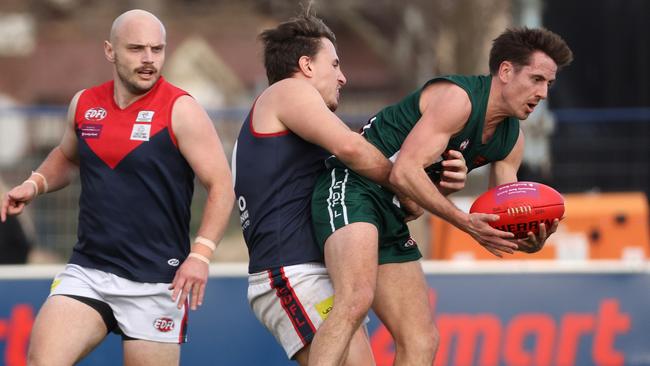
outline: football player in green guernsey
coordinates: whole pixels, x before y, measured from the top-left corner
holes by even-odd
[[[454,206],[436,186],[442,160],[453,154],[462,153],[469,170],[490,163],[489,187],[516,181],[524,150],[524,139],[518,120],[525,120],[541,100],[545,99],[559,69],[572,62],[572,52],[560,36],[545,29],[514,28],[506,30],[494,40],[489,59],[490,74],[483,76],[447,76],[434,78],[396,104],[385,108],[375,115],[363,129],[363,136],[394,162],[389,180],[400,193],[410,198],[427,211],[444,219],[470,235],[487,250],[499,257],[516,249],[531,252],[539,250],[559,225],[556,219],[549,228],[541,224],[538,236],[530,233],[527,238],[515,240],[513,234],[491,228],[488,223],[499,219],[497,215],[466,213]],[[419,347],[434,326],[429,307],[427,286],[418,260],[421,255],[404,222],[407,213],[400,208],[392,193],[359,176],[333,157],[328,160],[329,169],[317,182],[312,201],[312,216],[318,243],[323,248],[326,264],[334,285],[334,307],[312,343],[310,365],[336,365],[351,335],[371,306],[395,338],[395,365],[432,365],[435,353],[428,347]]]

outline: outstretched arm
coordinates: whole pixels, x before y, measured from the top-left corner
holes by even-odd
[[[184,303],[187,297],[191,292],[191,300],[190,307],[194,310],[202,304],[208,275],[209,259],[223,235],[229,219],[234,200],[234,193],[231,175],[222,146],[213,124],[206,112],[194,99],[188,96],[178,98],[174,106],[172,116],[172,127],[181,153],[188,162],[201,183],[207,191],[207,195],[200,226],[197,233],[197,239],[191,249],[190,255],[178,269],[171,285],[173,301],[178,300],[179,309]]]
[[[13,188],[2,197],[2,205],[0,209],[0,219],[3,223],[6,219],[7,215],[18,215],[24,210],[25,206],[33,200],[37,195],[58,190],[68,185],[74,172],[78,169],[78,160],[77,141],[74,118],[78,99],[82,92],[80,91],[73,98],[69,106],[66,121],[64,133],[60,144],[53,149],[42,163],[30,177],[21,184]]]

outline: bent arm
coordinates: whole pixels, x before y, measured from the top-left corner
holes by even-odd
[[[489,188],[508,183],[515,182],[518,180],[517,173],[522,161],[525,141],[523,132],[520,128],[518,138],[511,152],[503,160],[492,163],[490,169]]]
[[[276,114],[281,123],[294,133],[307,141],[320,146],[339,158],[344,164],[357,173],[372,180],[377,183],[391,188],[388,178],[393,164],[374,146],[358,133],[352,130],[332,112],[328,108],[317,90],[305,81],[288,78],[271,98],[276,108]],[[282,102],[290,99],[291,103]]]
[[[77,102],[82,92],[81,90],[73,98],[69,106],[65,123],[65,128],[61,142],[50,152],[46,158],[25,182],[13,188],[2,197],[2,204],[0,208],[0,221],[4,222],[7,215],[17,215],[21,213],[26,205],[32,201],[37,195],[58,190],[68,185],[72,179],[73,173],[77,171],[78,167],[78,151],[77,139],[75,131],[75,123],[74,119],[76,110]]]
[[[206,112],[194,99],[188,96],[183,96],[176,101],[172,115],[172,127],[177,140],[180,152],[188,162],[199,180],[207,192],[207,196],[201,221],[197,234],[218,243],[222,238],[230,216],[234,201],[234,193],[230,169],[221,143],[213,124]]]
[[[53,149],[36,171],[44,176],[47,181],[48,187],[48,191],[52,192],[63,188],[70,183],[79,166],[78,147],[78,143],[75,128],[75,116],[77,103],[82,91],[79,91],[73,98],[68,109],[66,123],[64,133],[61,141],[59,145]],[[42,188],[39,192],[43,192]]]
[[[493,254],[500,257],[502,252],[511,253],[518,247],[505,239],[513,237],[511,233],[499,231],[489,226],[489,222],[497,220],[499,216],[484,214],[469,214],[460,210],[442,194],[429,178],[424,169],[435,162],[444,152],[451,137],[462,130],[471,112],[471,103],[466,93],[459,87],[453,84],[442,83],[429,86],[423,93],[420,101],[421,117],[403,143],[390,176],[391,182],[404,194],[412,199],[424,209],[444,219],[460,229],[468,233]]]
[[[518,138],[511,152],[503,160],[492,163],[490,171],[490,184],[489,189],[499,185],[518,181],[517,172],[523,159],[523,154],[525,142],[523,131],[520,129]],[[548,229],[544,223],[540,223],[540,229],[537,235],[531,232],[528,233],[527,237],[516,241],[520,250],[529,253],[534,253],[542,249],[548,237],[556,231],[560,222],[556,218]]]
[[[442,83],[429,86],[423,93],[420,105],[422,112],[422,116],[403,143],[390,176],[391,182],[404,194],[412,199],[426,210],[446,220],[460,228],[467,226],[468,215],[457,208],[445,197],[430,179],[424,169],[433,163],[444,153],[450,139],[453,135],[461,130],[469,117],[471,110],[471,104],[467,95],[460,87],[449,83]]]

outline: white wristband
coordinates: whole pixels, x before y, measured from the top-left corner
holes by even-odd
[[[47,180],[44,175],[38,172],[34,171],[32,171],[32,174],[41,177],[43,181],[43,194],[47,193],[49,190],[48,184]]]
[[[23,182],[23,184],[26,183],[32,184],[34,188],[34,197],[38,196],[39,194],[39,190],[38,185],[34,180],[28,179]]]
[[[189,252],[188,258],[192,257],[197,259],[209,265],[210,264],[210,260],[206,257],[200,254],[195,252],[191,252],[190,254]]]
[[[204,245],[208,247],[213,251],[217,250],[216,249],[216,244],[215,242],[211,240],[201,236],[197,236],[194,241],[196,243]]]

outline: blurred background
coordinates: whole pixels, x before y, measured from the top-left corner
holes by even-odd
[[[541,259],[555,261],[613,260],[632,265],[648,261],[648,195],[650,191],[650,86],[650,2],[643,0],[321,0],[313,2],[315,11],[336,32],[342,68],[348,80],[338,114],[354,129],[383,106],[395,102],[436,74],[488,74],[488,53],[492,40],[508,26],[544,26],[561,35],[574,51],[575,62],[560,73],[547,101],[522,123],[526,138],[526,152],[518,180],[538,181],[553,186],[566,197],[567,217],[542,251],[534,255],[515,254],[512,259]],[[168,44],[164,76],[189,92],[209,111],[229,157],[235,138],[255,96],[267,86],[257,34],[300,12],[299,0],[1,0],[0,11],[0,193],[24,180],[60,140],[67,104],[76,91],[111,79],[111,66],[104,60],[102,46],[114,18],[127,9],[142,8],[157,14],[167,28]],[[79,188],[77,179],[69,188],[36,199],[19,219],[0,226],[1,263],[65,263],[75,242]],[[493,259],[466,235],[427,214],[410,226],[427,259],[453,261]],[[227,235],[215,255],[215,263],[247,262],[247,255],[239,227],[238,213],[234,211]],[[467,189],[452,200],[466,211],[475,197],[487,188],[486,170],[471,173]],[[203,189],[197,185],[193,207],[193,234],[202,213]],[[637,364],[650,364],[650,351],[637,357]]]
[[[355,129],[384,105],[395,102],[434,75],[456,73],[487,74],[487,58],[492,39],[509,26],[544,26],[562,35],[576,54],[574,63],[560,73],[547,103],[522,124],[526,137],[526,152],[519,179],[547,183],[564,194],[578,193],[639,192],[646,195],[650,190],[650,75],[650,34],[646,27],[650,12],[650,3],[643,0],[564,1],[560,0],[374,0],[334,0],[313,2],[316,11],[338,35],[339,55],[349,83],[344,87],[339,115]],[[169,44],[164,76],[189,92],[209,111],[228,154],[254,97],[267,86],[257,33],[299,13],[300,1],[256,0],[127,0],[106,2],[94,0],[3,0],[0,5],[0,173],[6,187],[21,183],[60,139],[67,103],[77,90],[101,83],[111,78],[111,67],[103,58],[102,43],[115,16],[130,8],[144,8],[158,15],[167,26]],[[29,262],[60,262],[66,260],[76,240],[77,181],[65,190],[39,198],[20,219],[32,248]],[[234,212],[231,228],[216,256],[217,261],[246,261],[246,253]],[[432,235],[428,216],[411,225],[415,236],[430,257]],[[473,197],[486,189],[485,171],[473,173],[463,196]],[[193,229],[199,220],[204,191],[197,187],[193,209]],[[613,202],[621,210],[627,201]]]
[[[562,193],[650,192],[650,69],[650,35],[646,26],[650,13],[650,3],[643,0],[562,1],[558,0],[408,0],[332,0],[314,2],[315,10],[337,34],[339,53],[349,83],[344,87],[339,115],[355,129],[384,105],[395,102],[434,75],[456,73],[485,74],[491,40],[508,26],[544,26],[562,35],[575,53],[575,62],[560,73],[547,103],[522,124],[526,137],[525,160],[518,179],[547,183]],[[158,15],[167,27],[169,44],[164,76],[189,92],[209,111],[229,156],[238,131],[254,97],[267,86],[257,33],[299,13],[300,1],[256,0],[127,0],[106,2],[94,0],[3,0],[0,5],[0,173],[6,187],[21,183],[60,139],[67,104],[76,91],[111,79],[111,67],[103,58],[102,44],[116,15],[131,8],[144,8]],[[78,180],[65,190],[38,198],[20,219],[32,248],[30,262],[58,262],[66,260],[76,240],[78,185]],[[247,261],[235,212],[228,235],[216,255],[216,261]],[[427,252],[432,239],[429,218],[425,216],[412,226],[416,238]],[[461,195],[472,197],[486,189],[485,171],[471,174],[468,188]],[[193,208],[193,229],[200,217],[204,191],[197,186]]]

